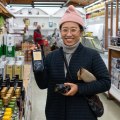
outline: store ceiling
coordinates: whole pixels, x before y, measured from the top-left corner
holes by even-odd
[[[8,4],[12,6],[16,6],[14,5],[18,6],[19,5],[20,6],[25,5],[23,6],[27,5],[25,6],[31,5],[33,7],[39,6],[42,7],[62,7],[67,6],[71,4],[75,6],[82,6],[80,7],[88,5],[96,1],[99,1],[97,0],[2,0],[7,2],[5,3]]]

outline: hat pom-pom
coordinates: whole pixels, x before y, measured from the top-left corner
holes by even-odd
[[[72,11],[76,8],[72,5],[70,5],[69,8],[70,11]]]

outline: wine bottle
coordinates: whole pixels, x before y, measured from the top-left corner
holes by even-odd
[[[6,74],[6,79],[5,77],[6,84],[6,86],[9,90],[10,86],[10,78],[9,74]]]
[[[2,75],[0,73],[0,91],[1,91],[3,79]]]
[[[41,50],[39,49],[35,50],[33,50],[32,55],[32,61],[33,71],[36,72],[40,72],[38,71],[42,72],[44,69],[44,64]]]

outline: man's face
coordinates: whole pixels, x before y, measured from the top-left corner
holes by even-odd
[[[61,36],[65,45],[70,46],[71,46],[77,43],[79,40],[81,36],[81,32],[80,28],[78,24],[74,22],[65,22],[64,24],[63,22],[60,32],[61,32]]]

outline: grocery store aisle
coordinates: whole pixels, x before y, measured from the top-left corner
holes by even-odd
[[[46,100],[47,90],[40,90],[37,85],[34,79],[34,76],[32,72],[31,76],[32,74],[31,81],[32,87],[31,85],[32,89],[31,87],[32,91],[31,89],[32,94],[31,92],[32,96],[31,97],[32,105],[32,109],[31,120],[46,120],[45,117],[45,108]]]
[[[45,90],[40,90],[37,85],[34,79],[34,75],[32,74],[31,73],[32,78],[31,76],[32,81],[31,82],[32,86],[31,86],[32,91],[31,95],[32,93],[32,113],[31,120],[46,120],[45,118],[45,114],[44,110],[45,111],[46,95],[47,91]],[[100,118],[98,119],[101,120],[120,120],[120,106],[118,104],[111,100],[108,100],[105,94],[100,94],[100,97],[103,102],[105,111],[104,115]],[[104,59],[106,64],[107,64],[106,56],[101,56],[106,59]]]

